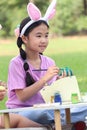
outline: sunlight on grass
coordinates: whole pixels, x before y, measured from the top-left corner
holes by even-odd
[[[16,39],[8,39],[4,40],[6,39],[1,39],[0,42],[0,56],[5,56],[9,55],[7,56],[11,55],[15,55],[14,56],[18,54],[19,51],[16,44]]]
[[[70,53],[81,52],[82,53],[87,52],[87,38],[81,37],[83,38],[78,37],[80,38],[76,37],[78,38],[61,38],[51,39],[49,42],[48,48],[46,50],[45,54],[49,55],[52,54],[59,54]]]

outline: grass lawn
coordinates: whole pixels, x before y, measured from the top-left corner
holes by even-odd
[[[57,65],[57,66],[62,67],[70,67],[73,71],[74,75],[76,75],[80,89],[81,92],[83,92],[87,91],[87,36],[83,37],[79,37],[81,36],[77,37],[66,37],[56,38],[50,39],[48,47],[44,53],[44,55],[46,55],[54,59]],[[18,49],[16,45],[16,40],[14,39],[7,39],[5,40],[1,39],[0,42],[0,80],[7,81],[7,77],[8,71],[9,61],[10,61],[12,57],[16,56],[18,53]],[[5,100],[1,102],[0,106],[0,110],[1,109],[5,108],[4,102],[5,104],[6,98]]]

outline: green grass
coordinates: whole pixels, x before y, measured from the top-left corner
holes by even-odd
[[[65,67],[67,66],[71,68],[74,74],[75,76],[76,74],[77,79],[80,89],[81,92],[83,92],[87,91],[87,37],[74,37],[65,38],[61,37],[61,38],[50,39],[48,47],[44,53],[44,55],[50,56],[50,57],[54,59],[57,65],[57,66],[61,67]],[[3,44],[3,39],[0,43],[0,79],[4,81],[8,81],[7,80],[8,69],[9,63],[12,57],[16,56],[18,53],[18,49],[16,45],[16,43],[14,39],[10,40],[5,40]],[[0,109],[6,108],[4,104],[6,100],[6,98],[1,102]]]

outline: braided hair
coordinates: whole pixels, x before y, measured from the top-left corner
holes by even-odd
[[[29,71],[29,64],[27,62],[26,57],[27,59],[27,55],[25,51],[24,49],[23,51],[22,44],[24,44],[21,37],[19,36],[17,39],[17,45],[19,49],[20,55],[22,59],[24,62],[24,63],[23,67],[26,74],[25,80],[26,86],[29,86],[33,84],[34,82],[35,84],[35,81],[32,76],[29,72],[28,69]],[[31,31],[36,27],[40,25],[42,23],[46,24],[48,28],[49,28],[48,24],[44,21],[40,20],[34,23],[26,29],[25,33],[23,34],[26,36],[28,36]],[[21,22],[20,27],[20,34],[22,29],[31,19],[28,17],[27,17]]]

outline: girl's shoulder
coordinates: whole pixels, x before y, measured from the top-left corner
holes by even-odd
[[[41,60],[46,63],[46,62],[53,63],[54,65],[55,61],[53,59],[47,56],[43,55],[41,55]]]
[[[20,56],[20,55],[13,57],[10,62],[10,64],[14,64],[23,63],[23,61]]]

